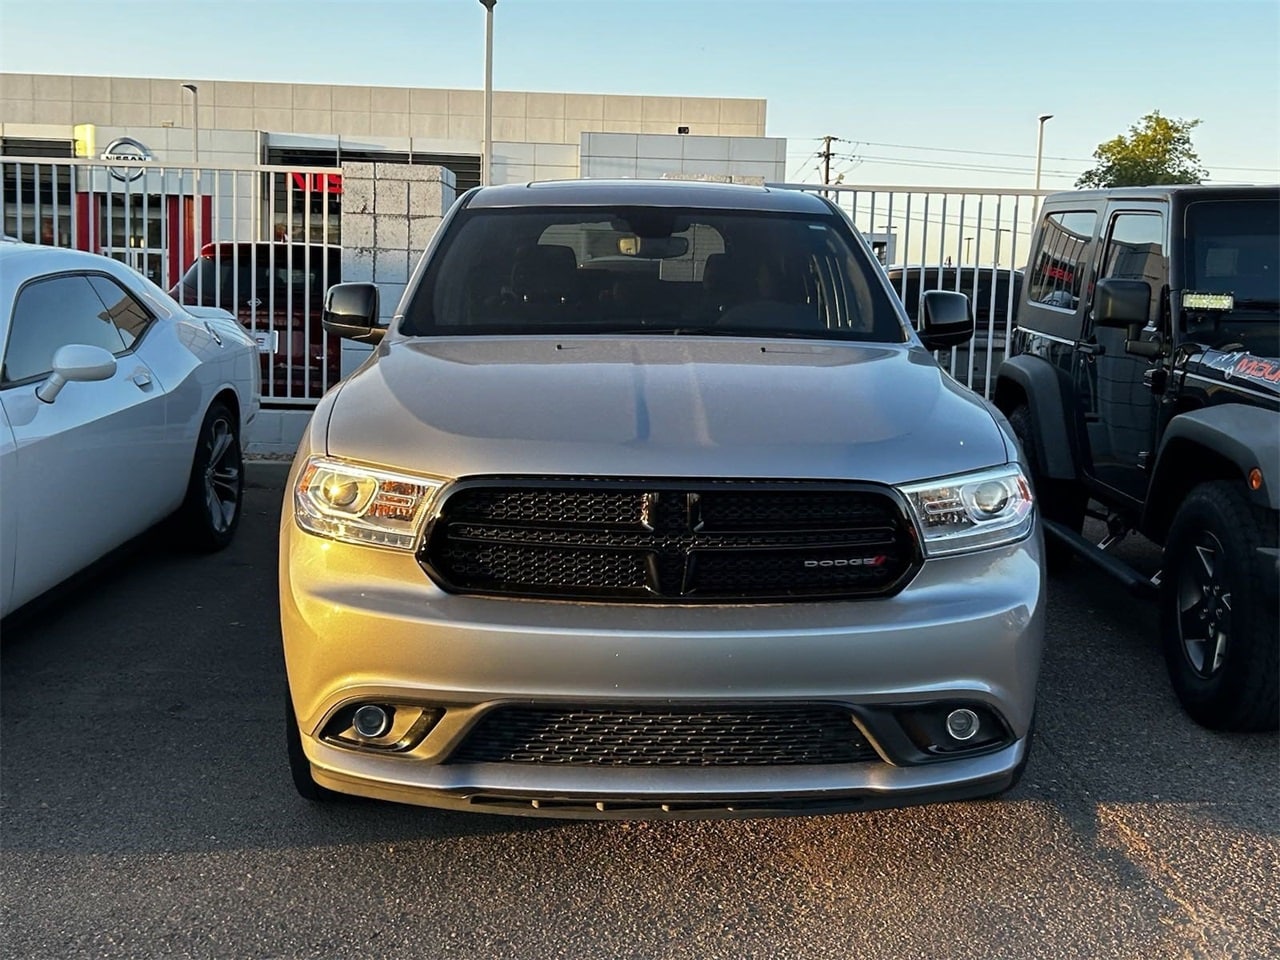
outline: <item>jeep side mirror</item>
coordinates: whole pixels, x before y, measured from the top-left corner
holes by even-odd
[[[975,327],[968,297],[958,292],[937,290],[929,290],[922,295],[921,302],[919,336],[926,349],[931,351],[953,347],[969,342],[973,338]]]
[[[322,326],[326,331],[357,342],[375,344],[381,341],[386,329],[378,324],[379,306],[379,294],[377,286],[372,283],[352,282],[336,284],[329,288],[325,298],[322,315]]]
[[[1146,324],[1149,315],[1151,296],[1151,286],[1147,281],[1111,278],[1098,281],[1095,288],[1093,312],[1094,322],[1097,326],[1112,328],[1142,327]]]

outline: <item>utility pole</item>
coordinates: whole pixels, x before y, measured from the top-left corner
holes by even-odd
[[[830,185],[830,163],[833,155],[831,147],[833,142],[837,141],[839,138],[829,135],[822,137],[824,146],[823,150],[818,153],[823,162],[823,185]]]

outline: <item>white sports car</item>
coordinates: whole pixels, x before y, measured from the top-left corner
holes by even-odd
[[[185,544],[199,550],[219,550],[230,543],[239,522],[243,483],[241,436],[260,408],[259,365],[254,342],[229,313],[221,309],[180,306],[156,285],[117,261],[84,252],[0,241],[0,341],[4,347],[0,378],[0,616],[6,615],[160,521],[171,517]]]

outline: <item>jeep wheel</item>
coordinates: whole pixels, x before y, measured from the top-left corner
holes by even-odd
[[[1161,603],[1161,630],[1164,653],[1174,691],[1191,717],[1204,726],[1224,730],[1275,730],[1280,723],[1277,688],[1280,681],[1280,648],[1276,597],[1268,596],[1267,559],[1257,548],[1276,545],[1277,521],[1275,514],[1250,504],[1240,484],[1219,480],[1195,487],[1175,516],[1165,545]]]
[[[1039,461],[1040,449],[1033,419],[1027,404],[1017,406],[1007,418],[1023,449],[1031,482],[1035,493],[1042,518],[1053,521],[1077,533],[1082,532],[1088,498],[1083,489],[1073,480],[1049,479]],[[1073,554],[1068,547],[1050,535],[1045,538],[1047,562],[1051,570],[1061,570],[1069,564]]]

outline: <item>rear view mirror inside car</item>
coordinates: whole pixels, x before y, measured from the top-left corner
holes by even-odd
[[[689,248],[688,238],[680,236],[646,237],[631,234],[618,237],[618,251],[620,255],[648,259],[671,259],[678,258],[686,254]]]

